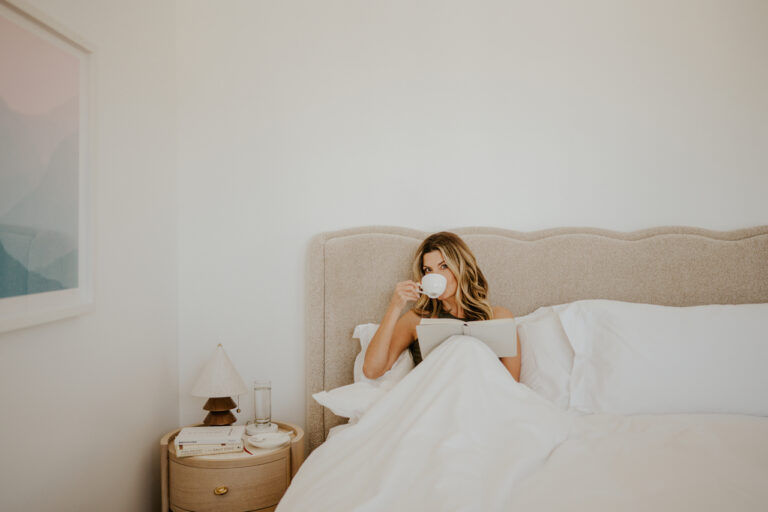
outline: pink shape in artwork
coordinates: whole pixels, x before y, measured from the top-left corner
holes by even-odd
[[[44,114],[78,97],[79,63],[77,57],[12,22],[0,15],[0,96],[12,110],[28,115],[39,115]]]

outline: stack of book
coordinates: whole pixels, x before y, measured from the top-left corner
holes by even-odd
[[[245,432],[245,426],[211,426],[209,427],[186,427],[181,430],[174,439],[174,443],[177,457],[239,452],[243,451],[243,436]]]

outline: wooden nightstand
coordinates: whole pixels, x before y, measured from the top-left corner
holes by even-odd
[[[244,440],[244,445],[252,454],[246,452],[177,458],[172,440],[180,429],[170,432],[161,438],[161,485],[162,511],[185,512],[243,512],[250,511],[269,512],[274,511],[278,503],[304,459],[304,431],[299,427],[290,423],[273,422],[278,424],[279,429],[293,433],[290,445],[271,450],[254,448]]]

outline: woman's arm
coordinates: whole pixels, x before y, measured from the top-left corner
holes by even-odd
[[[507,369],[514,379],[519,382],[521,369],[521,347],[519,339],[517,335],[517,355],[514,357],[505,357],[499,358],[502,363]],[[505,308],[501,307],[493,307],[494,319],[510,318],[514,318],[513,314]]]
[[[418,299],[418,284],[412,281],[405,281],[398,284],[388,307],[387,311],[369,345],[367,349],[363,366],[363,373],[367,378],[372,379],[378,378],[390,369],[401,353],[414,340],[415,327],[421,319],[411,310],[399,318],[400,313],[408,302]]]

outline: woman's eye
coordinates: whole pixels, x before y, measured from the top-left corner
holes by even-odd
[[[443,264],[442,266],[441,264],[441,269],[445,269],[449,268],[447,266],[447,264]]]
[[[425,268],[424,270],[423,268],[423,273],[426,274],[430,272],[430,270]]]

